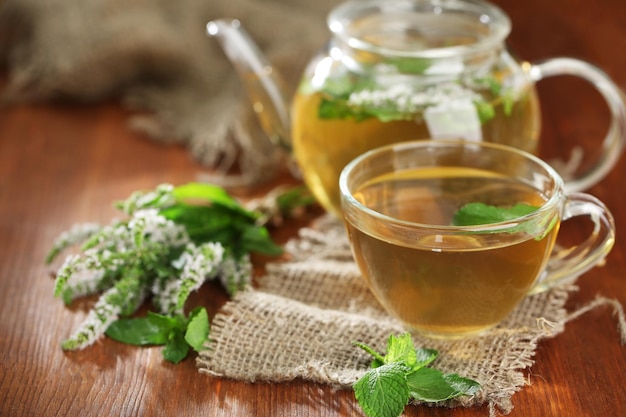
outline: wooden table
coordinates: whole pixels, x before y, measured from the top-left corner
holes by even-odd
[[[53,298],[53,281],[42,260],[56,235],[78,221],[108,222],[116,213],[110,202],[127,196],[132,190],[151,188],[162,182],[178,184],[194,180],[203,168],[193,162],[183,148],[160,146],[126,129],[126,113],[115,104],[86,106],[56,105],[0,107],[0,416],[361,416],[351,391],[333,392],[330,388],[302,381],[282,384],[262,383],[253,384],[213,378],[198,374],[192,357],[177,366],[163,362],[159,348],[136,348],[104,340],[83,351],[64,353],[58,345],[80,322],[91,299],[65,307],[60,300]],[[626,347],[620,345],[614,316],[609,308],[596,309],[568,324],[563,334],[539,344],[533,366],[527,372],[529,385],[513,396],[514,409],[510,416],[622,416],[626,409]],[[626,87],[626,3],[622,0],[595,2],[572,0],[500,2],[512,18],[514,28],[509,43],[519,55],[531,61],[557,55],[567,55],[589,60],[604,68],[622,87]],[[596,139],[605,133],[607,118],[604,105],[591,88],[578,81],[563,78],[541,82],[539,87],[544,113],[542,156],[558,153],[565,142]],[[618,240],[604,267],[594,269],[579,279],[580,291],[572,295],[567,306],[572,311],[600,294],[617,299],[626,306],[626,257],[626,200],[624,192],[626,157],[605,180],[590,191],[604,201],[614,213],[618,230]],[[486,407],[452,410],[411,405],[406,411],[406,416],[487,416]],[[212,315],[225,298],[218,287],[207,285],[191,300],[208,306]],[[288,231],[276,237],[284,241]]]

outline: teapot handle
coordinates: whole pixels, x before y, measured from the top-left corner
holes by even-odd
[[[611,114],[611,121],[608,132],[602,143],[602,155],[599,159],[588,171],[577,177],[565,180],[565,192],[574,192],[586,190],[603,179],[617,163],[626,144],[626,106],[623,95],[618,86],[600,69],[584,61],[572,58],[560,58],[553,58],[531,64],[529,75],[535,82],[548,77],[559,75],[571,75],[580,77],[591,83],[605,99]]]

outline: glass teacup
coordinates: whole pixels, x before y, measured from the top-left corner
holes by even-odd
[[[377,148],[358,157],[346,166],[339,178],[343,213],[354,257],[371,290],[386,310],[416,332],[433,337],[460,337],[478,333],[497,325],[528,295],[574,279],[602,261],[614,245],[615,229],[612,215],[602,202],[585,193],[564,193],[563,179],[547,163],[528,153],[503,145],[464,141],[431,140],[409,142]],[[587,215],[595,226],[585,241],[568,248],[556,248],[555,243],[562,221]]]

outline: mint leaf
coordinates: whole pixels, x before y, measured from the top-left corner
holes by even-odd
[[[177,330],[170,335],[170,339],[165,346],[162,352],[165,359],[172,363],[177,364],[187,356],[189,351],[190,346],[186,341],[181,330]]]
[[[509,91],[502,96],[503,104],[503,110],[506,116],[510,116],[513,110],[513,108],[515,104],[515,97],[512,93],[512,92]]]
[[[401,414],[409,399],[409,391],[405,375],[407,367],[400,363],[389,363],[370,370],[359,379],[353,386],[356,399],[366,415],[369,417],[396,417]]]
[[[479,119],[481,124],[484,124],[495,117],[495,110],[492,104],[484,101],[477,101],[474,103],[478,114]]]
[[[378,106],[364,106],[352,106],[344,99],[331,99],[323,98],[318,109],[318,117],[321,119],[353,119],[358,122],[366,120],[374,117],[383,122],[388,122],[406,120],[413,120],[415,115],[405,111],[400,111],[394,105]]]
[[[256,225],[255,220],[251,215],[241,213],[219,204],[204,206],[190,205],[182,203],[161,210],[160,214],[166,218],[184,226],[190,238],[194,243],[199,244],[210,242],[219,242],[225,247],[231,249],[236,257],[252,251],[274,256],[282,253],[282,248],[274,243],[265,227]]]
[[[184,185],[178,186],[173,189],[173,194],[176,200],[180,202],[198,201],[202,201],[210,203],[215,203],[231,209],[240,213],[253,217],[252,214],[247,211],[231,196],[221,187],[213,184],[203,183],[189,183]]]
[[[108,327],[105,333],[107,336],[119,342],[127,344],[144,346],[145,345],[161,345],[166,343],[170,334],[179,324],[176,319],[149,312],[147,316],[142,318],[128,319],[121,319],[114,322]]]
[[[417,363],[417,357],[410,333],[404,333],[403,335],[397,336],[391,335],[388,339],[387,353],[384,358],[384,363],[386,364],[400,362],[411,368]]]
[[[501,222],[515,219],[526,215],[538,210],[539,207],[521,203],[509,208],[498,207],[489,205],[479,202],[473,202],[465,205],[458,210],[453,217],[452,224],[458,226],[466,226],[488,224]]]
[[[312,195],[306,186],[300,186],[294,187],[280,195],[275,199],[281,213],[290,213],[300,207],[305,207],[313,204],[317,201]]]
[[[346,99],[340,98],[331,99],[323,98],[318,109],[318,117],[321,119],[348,119],[352,118],[358,121],[363,121],[374,116],[367,112],[358,110],[348,106]]]
[[[255,252],[268,255],[275,256],[282,254],[283,250],[282,247],[273,242],[267,229],[263,227],[254,226],[254,225],[245,224],[240,226],[240,238],[242,243],[241,248],[244,251],[251,252]]]
[[[325,96],[340,98],[340,97],[345,99],[349,97],[350,93],[359,89],[368,84],[368,82],[362,78],[355,78],[344,72],[344,75],[329,77],[324,80],[321,90]]]
[[[415,119],[415,114],[404,111],[399,110],[395,104],[391,105],[381,106],[361,106],[360,109],[364,114],[368,114],[376,118],[382,122],[403,121],[410,121]]]
[[[511,220],[530,214],[539,209],[539,207],[521,203],[509,208],[505,208],[487,205],[483,203],[474,202],[476,203],[468,203],[455,213],[452,222],[453,225],[464,226],[488,224]],[[514,225],[505,231],[510,233],[521,232],[525,232],[530,235],[535,235],[534,239],[539,241],[548,235],[559,220],[558,214],[557,215],[545,216],[537,222]]]
[[[499,96],[502,90],[502,85],[499,81],[492,77],[487,77],[483,80],[489,85],[490,92],[491,91],[494,96]]]
[[[415,350],[416,354],[416,364],[414,365],[414,369],[418,369],[418,368],[426,366],[433,362],[439,355],[439,351],[432,349],[420,348]]]
[[[187,327],[184,338],[187,343],[196,351],[202,350],[204,343],[207,339],[209,332],[209,321],[206,309],[202,307],[197,307],[190,313]]]
[[[399,71],[403,73],[414,74],[422,74],[432,65],[432,60],[424,58],[404,57],[399,57],[394,59],[389,60],[387,63],[392,65],[396,67]]]
[[[458,389],[459,385],[452,385],[446,378],[441,371],[431,368],[423,367],[411,373],[406,376],[411,398],[421,401],[428,402],[434,402],[441,401],[456,397],[466,393]]]
[[[480,384],[473,380],[468,378],[461,377],[457,374],[447,374],[443,376],[447,382],[459,392],[463,395],[473,395],[477,393],[480,389]]]

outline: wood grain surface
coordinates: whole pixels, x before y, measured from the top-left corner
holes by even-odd
[[[86,106],[54,103],[0,107],[0,416],[301,416],[362,416],[351,391],[334,392],[331,388],[298,380],[290,383],[247,383],[199,375],[192,356],[177,366],[163,362],[159,348],[129,347],[106,339],[83,351],[64,353],[58,345],[80,322],[93,299],[82,300],[67,307],[53,297],[53,280],[43,260],[55,236],[75,223],[85,221],[107,222],[117,214],[110,204],[137,189],[151,188],[164,181],[177,184],[195,180],[204,170],[180,147],[159,145],[127,129],[127,113],[114,103]],[[512,397],[514,408],[509,416],[617,416],[626,414],[626,347],[620,345],[615,318],[609,308],[599,308],[569,323],[561,336],[539,343],[533,366],[527,371],[528,385]],[[583,58],[603,68],[622,88],[626,88],[626,5],[624,0],[592,2],[581,0],[528,0],[516,2],[497,0],[514,22],[509,44],[518,55],[531,61],[557,56]],[[588,84],[566,77],[539,82],[543,119],[541,156],[560,154],[574,142],[588,143],[594,148],[606,130],[608,117],[604,103]],[[589,191],[604,201],[615,215],[619,238],[604,267],[594,269],[579,279],[580,290],[567,303],[571,311],[600,295],[616,298],[626,306],[626,187],[626,158],[622,158],[609,177]],[[449,409],[409,406],[405,416],[487,416],[487,408]],[[191,304],[208,306],[211,314],[227,299],[219,287],[208,284],[192,297]],[[300,223],[291,222],[276,235],[283,242]],[[242,199],[265,189],[235,191]]]

